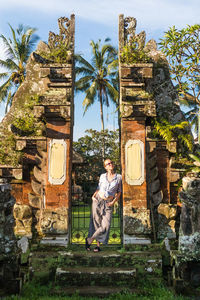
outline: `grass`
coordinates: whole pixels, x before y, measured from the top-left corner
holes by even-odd
[[[134,294],[125,289],[122,293],[114,294],[104,298],[106,300],[136,300],[188,300],[193,298],[190,298],[183,296],[176,295],[168,288],[161,282],[154,283],[153,285],[149,283],[141,282],[141,284],[137,290]],[[24,285],[22,292],[20,296],[12,296],[4,298],[4,300],[41,300],[39,299],[46,300],[57,300],[61,299],[70,300],[68,299],[75,300],[98,300],[98,297],[82,297],[75,292],[72,296],[67,296],[62,293],[62,288],[56,287],[53,289],[51,285],[47,286],[41,286],[37,284],[37,285],[33,283],[29,283]],[[60,292],[60,296],[53,295],[53,291]]]

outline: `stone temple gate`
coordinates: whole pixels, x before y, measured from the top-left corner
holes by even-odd
[[[69,19],[64,17],[58,20],[59,34],[50,32],[48,43],[40,42],[36,51],[31,54],[26,67],[26,77],[14,96],[11,108],[0,124],[0,296],[18,293],[23,283],[34,278],[45,285],[60,286],[62,291],[67,287],[72,294],[82,287],[84,293],[89,281],[92,295],[97,291],[105,296],[105,292],[119,292],[118,287],[135,289],[138,279],[158,281],[165,275],[179,292],[184,288],[199,287],[200,281],[200,224],[199,220],[200,206],[200,180],[197,173],[189,173],[183,178],[181,190],[178,195],[178,183],[185,166],[175,155],[181,148],[178,138],[168,143],[155,134],[154,121],[164,118],[172,125],[185,120],[178,104],[178,95],[170,79],[168,63],[163,53],[159,51],[154,40],[146,41],[145,31],[136,34],[136,18],[119,15],[119,75],[120,91],[119,96],[121,141],[121,164],[123,184],[121,221],[122,225],[123,251],[114,249],[112,254],[105,246],[105,252],[96,254],[85,252],[83,246],[76,251],[74,246],[72,251],[66,251],[66,246],[72,242],[72,210],[73,206],[72,187],[72,165],[82,162],[82,158],[72,150],[74,109],[74,84],[75,80],[74,57],[75,15],[71,15]]]
[[[74,97],[74,54],[75,16],[71,15],[70,19],[61,17],[58,21],[59,27],[59,34],[50,32],[48,44],[40,42],[36,51],[32,53],[27,64],[27,72],[26,79],[19,88],[15,96],[10,110],[1,123],[1,135],[6,144],[4,164],[0,164],[1,186],[2,190],[8,191],[7,197],[11,197],[13,205],[13,213],[15,221],[14,229],[16,236],[39,237],[44,243],[49,241],[52,237],[67,244],[70,240],[71,212],[71,178],[73,158],[72,143],[73,139]],[[121,135],[121,156],[123,183],[123,244],[149,244],[153,239],[176,238],[176,219],[178,212],[176,184],[179,178],[179,170],[173,168],[173,160],[177,145],[175,140],[169,145],[164,141],[151,137],[152,121],[170,107],[169,117],[170,121],[180,121],[183,117],[177,102],[177,95],[170,79],[167,61],[161,52],[157,50],[156,42],[152,40],[145,44],[145,31],[136,35],[136,20],[131,17],[125,18],[120,14],[119,21],[119,57],[121,57],[124,47],[135,41],[139,50],[144,50],[150,62],[129,63],[120,59],[119,67],[120,89]],[[65,63],[53,57],[54,51],[63,45],[69,49]],[[31,118],[33,126],[25,129],[18,125],[28,114]],[[9,144],[10,139],[15,142]]]

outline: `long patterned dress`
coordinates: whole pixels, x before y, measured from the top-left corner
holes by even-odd
[[[88,237],[91,237],[100,242],[104,244],[108,243],[110,228],[112,218],[113,208],[108,206],[107,207],[107,203],[113,200],[106,200],[102,199],[98,193],[97,194],[95,198],[92,203],[92,210],[91,214],[89,230]],[[108,181],[107,177],[107,173],[100,175],[100,177],[99,184],[97,190],[100,192],[101,196],[103,192],[105,198],[110,197],[110,196],[114,198],[115,194],[121,192],[121,185],[122,179],[120,174],[115,174],[114,179],[113,177],[112,181]]]

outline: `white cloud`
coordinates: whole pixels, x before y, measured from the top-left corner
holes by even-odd
[[[67,0],[23,0],[6,0],[1,5],[1,11],[10,7],[18,9],[22,8],[44,12],[47,14],[54,14],[67,15],[74,13],[78,16],[89,20],[103,23],[108,25],[113,23],[117,24],[118,15],[121,13],[127,16],[133,16],[137,18],[140,23],[142,23],[142,27],[148,28],[149,27],[154,30],[168,27],[174,24],[177,26],[185,26],[186,24],[199,22],[199,14],[200,2],[197,0],[189,0],[191,1],[179,0],[175,1],[169,0],[126,0],[128,1],[120,0],[73,0],[75,1]]]

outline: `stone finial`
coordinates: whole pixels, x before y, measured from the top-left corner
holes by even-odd
[[[71,50],[73,51],[74,47],[74,40],[75,22],[75,16],[76,15],[72,14],[70,19],[66,17],[62,17],[58,19],[59,33],[58,35],[50,31],[49,33],[49,37],[48,42],[50,48],[55,48],[58,44],[62,43]]]
[[[145,31],[143,31],[138,34],[136,34],[136,30],[137,22],[136,18],[132,17],[128,17],[124,18],[124,15],[119,15],[119,51],[121,52],[123,48],[126,44],[131,44],[135,42],[138,50],[142,50],[144,48],[146,39],[146,35]]]

